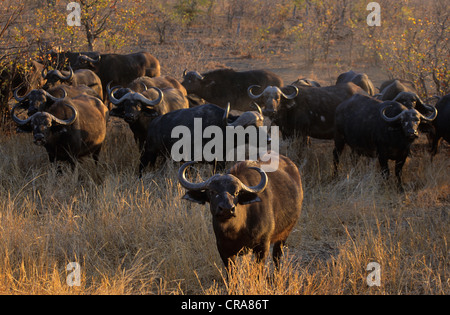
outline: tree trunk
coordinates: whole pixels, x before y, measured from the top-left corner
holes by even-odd
[[[86,21],[84,24],[85,28],[86,36],[88,47],[88,51],[92,52],[93,50],[94,52],[94,47],[93,47],[95,39],[91,28],[89,24],[90,23]]]

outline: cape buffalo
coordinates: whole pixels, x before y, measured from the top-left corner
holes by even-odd
[[[339,105],[336,110],[335,147],[333,154],[335,166],[335,172],[337,172],[339,158],[346,144],[350,146],[355,153],[371,157],[378,157],[379,162],[382,169],[382,174],[386,179],[389,175],[388,160],[396,160],[395,172],[398,182],[399,191],[403,191],[401,176],[402,169],[409,154],[411,145],[418,136],[418,128],[421,121],[432,121],[437,117],[437,112],[433,107],[433,112],[430,116],[426,117],[415,109],[410,109],[397,102],[391,101],[382,101],[363,95],[354,95],[353,97]]]
[[[135,140],[141,152],[144,147],[148,130],[149,123],[156,117],[178,109],[189,108],[189,104],[186,98],[179,89],[171,88],[165,88],[161,89],[154,87],[148,89],[145,85],[145,89],[141,92],[136,92],[130,89],[125,89],[121,88],[114,93],[114,88],[108,90],[110,100],[116,107],[111,110],[111,116],[123,118],[128,124],[133,133]]]
[[[422,114],[426,116],[430,115],[434,109],[429,105],[425,104],[418,95],[416,88],[413,82],[405,80],[395,79],[384,82],[381,87],[383,89],[376,97],[384,101],[390,100],[398,102],[406,106],[407,108],[411,109],[413,108],[417,110]],[[420,130],[426,133],[431,133],[433,128],[430,122],[424,121],[421,123]]]
[[[230,103],[232,110],[237,110],[246,111],[250,109],[251,100],[247,93],[248,86],[257,85],[264,87],[271,85],[280,87],[283,86],[283,80],[277,75],[271,72],[264,70],[257,70],[238,72],[232,69],[219,69],[201,74],[195,71],[188,72],[184,71],[182,84],[186,89],[189,94],[194,94],[210,103],[212,103],[224,108]]]
[[[28,110],[29,117],[38,111],[44,111],[48,108],[54,103],[62,100],[66,97],[73,98],[83,94],[89,95],[100,99],[100,97],[95,91],[88,87],[84,85],[78,86],[70,86],[64,84],[53,87],[47,90],[41,89],[33,90],[23,96],[17,96],[17,90],[14,91],[14,97],[16,101],[20,103],[20,108]]]
[[[139,171],[140,176],[142,176],[143,171],[148,164],[154,165],[158,156],[169,153],[170,154],[173,146],[181,139],[172,137],[174,128],[181,127],[188,130],[190,134],[188,137],[192,148],[189,156],[183,151],[184,160],[188,161],[199,160],[197,154],[202,153],[203,147],[212,139],[207,139],[203,136],[205,129],[211,126],[216,126],[221,129],[222,135],[226,135],[225,128],[228,126],[241,126],[245,127],[251,125],[258,127],[262,126],[264,118],[260,112],[247,112],[239,116],[233,116],[229,115],[230,105],[226,110],[213,104],[206,104],[192,108],[176,110],[155,118],[149,125],[144,151],[141,156]],[[201,119],[200,131],[196,129],[196,119]],[[225,147],[226,137],[223,137],[223,149]],[[201,143],[197,143],[195,139],[198,135]],[[224,149],[222,153],[227,154]]]
[[[342,102],[357,93],[368,95],[361,88],[350,82],[327,87],[315,87],[301,86],[299,87],[289,86],[276,90],[283,93],[273,93],[277,98],[264,97],[264,92],[260,95],[252,95],[254,99],[263,109],[264,114],[274,119],[273,123],[279,126],[283,137],[284,138],[292,137],[297,133],[302,137],[305,143],[308,136],[320,139],[333,139],[334,133],[334,117],[336,107]],[[249,94],[253,94],[250,90]]]
[[[106,117],[108,110],[101,100],[97,98],[82,94],[71,99],[67,98],[56,102],[45,111],[36,113],[24,120],[17,117],[15,111],[20,104],[16,104],[11,111],[11,115],[14,121],[20,126],[31,124],[35,144],[44,146],[51,162],[62,161],[66,161],[74,166],[76,160],[91,153],[96,162],[106,135]]]
[[[81,52],[59,51],[52,49],[48,52],[41,58],[46,62],[47,65],[51,66],[55,69],[62,69],[66,66],[77,67],[79,64],[79,57],[84,55],[94,59],[98,58],[100,54],[99,52]]]
[[[298,86],[308,86],[317,87],[321,87],[320,83],[319,83],[316,81],[306,78],[298,78],[297,80],[292,83],[291,84],[291,85]]]
[[[44,90],[48,90],[49,88],[54,87],[62,83],[69,85],[74,86],[86,85],[87,86],[97,93],[97,94],[103,101],[103,90],[102,83],[100,79],[93,71],[86,69],[82,69],[74,71],[70,66],[68,71],[58,70],[54,70],[48,71],[44,70],[42,74],[43,77],[46,82],[43,88]]]
[[[263,109],[263,114],[264,114],[270,117],[279,106],[282,101],[282,99],[287,100],[292,100],[297,96],[299,92],[298,88],[294,85],[290,85],[286,87],[282,88],[275,86],[269,86],[264,89],[261,93],[256,95],[253,93],[253,89],[261,89],[261,86],[257,85],[253,85],[248,88],[248,94],[251,99],[260,104]],[[308,85],[299,85],[302,86],[310,86]],[[289,93],[291,94],[285,94],[285,92]],[[290,92],[286,91],[290,89]]]
[[[183,94],[181,95],[187,96],[187,92],[183,85],[177,80],[171,76],[163,75],[164,76],[153,77],[153,78],[146,76],[140,77],[136,79],[127,86],[130,89],[136,92],[141,92],[147,89],[152,87],[156,87],[160,89],[170,88],[174,88],[179,90]]]
[[[438,147],[442,139],[450,143],[450,93],[439,100],[435,107],[439,114],[433,122],[432,142],[431,152],[432,156],[437,154]]]
[[[409,92],[413,93],[418,94],[417,88],[416,88],[415,84],[411,81],[399,79],[391,79],[393,80],[384,81],[381,85],[379,89],[380,93],[376,95],[378,97],[383,100],[393,100],[399,93],[404,92]]]
[[[187,191],[183,198],[190,201],[201,204],[209,203],[212,216],[212,223],[216,239],[217,247],[224,264],[228,268],[230,260],[233,262],[242,249],[252,249],[256,256],[258,261],[264,261],[269,253],[270,245],[273,244],[273,260],[278,268],[282,252],[282,248],[288,236],[296,224],[301,212],[303,197],[302,183],[298,168],[288,157],[280,156],[278,170],[266,173],[262,169],[265,163],[261,161],[254,162],[246,161],[238,163],[223,175],[215,175],[202,183],[193,183],[187,180],[185,174],[187,169],[193,162],[184,164],[179,170],[178,175],[179,182]]]
[[[160,63],[154,56],[147,52],[140,53],[137,53],[125,55],[113,54],[100,54],[94,58],[84,55],[80,55],[78,58],[78,63],[71,67],[75,69],[88,69],[92,70],[100,77],[103,87],[103,95],[107,95],[106,87],[110,81],[118,85],[125,86],[129,84],[137,78],[144,76],[155,77],[160,75]]]
[[[352,70],[349,71],[341,74],[337,79],[336,84],[351,82],[352,82],[359,86],[371,96],[375,95],[375,88],[372,82],[367,75],[368,74],[362,73],[357,73]]]
[[[32,89],[40,88],[45,82],[41,76],[44,66],[36,61],[26,62],[15,60],[12,65],[3,61],[0,64],[0,105],[4,104],[6,105],[12,96],[12,91],[19,90],[24,92]]]

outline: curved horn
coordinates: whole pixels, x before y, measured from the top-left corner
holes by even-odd
[[[199,80],[203,80],[204,78],[199,72],[195,71],[194,73],[195,77],[199,79]]]
[[[51,99],[52,101],[56,102],[64,100],[67,96],[67,92],[61,87],[58,88],[63,91],[63,96],[60,98],[55,97],[46,91],[44,90],[38,90],[42,93],[47,97]]]
[[[89,62],[94,63],[98,63],[100,61],[101,57],[100,54],[97,59],[97,60],[94,59],[86,55],[81,55],[80,54],[79,59]]]
[[[419,99],[418,95],[415,93],[411,92],[407,92],[403,91],[403,92],[398,93],[394,99],[391,101],[398,102],[398,100],[406,96],[412,96],[417,98],[418,99]]]
[[[22,88],[20,87],[19,87],[15,89],[13,93],[14,97],[17,100],[15,101],[21,102],[28,98],[31,93],[31,91],[22,97],[20,97],[17,95],[18,91]]]
[[[78,116],[78,112],[72,105],[65,103],[63,104],[68,107],[73,111],[72,117],[66,120],[60,119],[49,113],[48,113],[54,122],[61,125],[67,125],[65,126],[71,125],[75,122]]]
[[[438,103],[440,101],[442,97],[438,95],[434,95],[434,96],[427,98],[426,102],[429,102],[436,99]]]
[[[247,111],[249,112],[245,112],[241,115],[232,123],[228,124],[228,126],[232,126],[236,127],[237,126],[241,126],[245,127],[251,125],[257,125],[259,120],[263,120],[263,116],[258,116],[260,115],[253,111]]]
[[[116,86],[112,88],[111,87],[111,83],[114,81],[112,81],[108,83],[107,87],[106,87],[110,102],[117,106],[118,105],[124,101],[129,97],[130,92],[125,94],[122,98],[119,99],[119,100],[115,98],[114,93],[115,90],[118,89],[123,88],[120,86]]]
[[[15,113],[16,109],[22,104],[18,103],[12,108],[10,113],[12,118],[15,123],[21,126],[26,125],[31,122],[31,121],[39,112],[31,116],[24,120],[21,119],[16,116]]]
[[[178,179],[182,187],[183,187],[188,190],[195,191],[197,191],[206,190],[213,179],[215,179],[215,178],[220,175],[215,175],[206,181],[199,183],[193,183],[188,181],[185,176],[185,173],[188,167],[196,163],[197,162],[188,162],[181,166],[181,167],[178,172]]]
[[[224,114],[223,119],[225,126],[229,125],[228,124],[228,120],[230,109],[230,102],[228,102],[227,107]]]
[[[430,122],[435,120],[438,114],[438,110],[434,107],[426,105],[426,106],[427,110],[429,107],[433,112],[429,117],[425,116],[419,112],[420,118],[426,121],[430,121]],[[425,107],[425,104],[423,104],[424,105]]]
[[[110,96],[111,92],[115,91],[117,89],[123,88],[120,86],[113,86],[115,87],[111,88],[111,83],[112,85],[113,81],[111,81],[107,84],[106,88],[108,96],[109,94]]]
[[[383,93],[377,93],[379,94],[375,94],[373,97],[373,98],[380,99],[381,99],[381,98],[383,95]]]
[[[253,193],[257,194],[262,192],[266,189],[268,182],[268,177],[266,173],[260,168],[256,167],[251,167],[248,169],[252,169],[258,171],[261,177],[260,183],[256,186],[247,186],[241,182],[242,188],[242,190],[245,190],[246,192]]]
[[[251,105],[254,107],[256,107],[257,111],[263,116],[262,110],[259,105],[255,102],[254,101]]]
[[[393,106],[391,104],[384,106],[380,111],[380,113],[383,119],[387,122],[395,122],[399,120],[402,116],[403,115],[403,111],[399,114],[394,117],[391,118],[386,116],[385,111],[386,111],[388,107]]]
[[[431,98],[436,99],[439,101],[443,98],[441,97],[443,96],[435,95]]]
[[[294,92],[291,94],[287,95],[282,92],[281,93],[283,97],[289,100],[291,100],[298,96],[299,91],[297,87],[293,85],[289,85],[286,87],[290,87],[294,89]]]
[[[41,73],[42,78],[45,80],[47,79],[47,76],[48,72],[47,67],[44,67],[44,68]]]
[[[144,82],[140,82],[140,83],[143,87],[144,90],[142,91],[144,92],[148,90],[149,89],[145,83]]]
[[[162,91],[159,88],[155,87],[151,87],[151,88],[156,90],[157,91],[159,95],[157,99],[153,100],[150,100],[140,93],[135,93],[133,97],[134,97],[135,100],[139,101],[145,105],[151,107],[152,107],[156,106],[160,104],[162,100],[164,95]]]
[[[185,77],[187,73],[187,69],[186,68],[183,72],[183,79]]]
[[[420,108],[420,106],[429,111],[434,112],[435,108],[433,106],[425,104],[417,94],[413,92],[400,92],[394,99],[393,101],[398,101],[398,99],[403,98],[401,97],[408,96],[414,98],[415,98],[416,103],[416,107],[417,109],[419,105],[419,110]]]
[[[258,87],[256,88],[261,88],[261,86],[259,85],[253,85],[249,87],[247,91],[248,94],[251,99],[255,100],[261,97],[264,93],[264,90],[261,94],[257,95],[254,95],[252,91],[254,89],[252,88]]]
[[[112,90],[109,98],[112,104],[113,103],[114,105],[118,105],[120,104],[126,100],[132,98],[133,95],[132,92],[129,92],[127,93],[119,99],[116,99],[113,94],[113,90]]]
[[[433,112],[435,111],[435,107],[432,106],[424,103],[420,98],[420,97],[416,95],[417,97],[417,104],[418,104],[427,110]]]
[[[59,71],[56,72],[56,74],[60,80],[65,81],[70,81],[73,77],[74,74],[73,71],[72,67],[69,66],[69,74],[67,76],[63,76],[63,74]]]

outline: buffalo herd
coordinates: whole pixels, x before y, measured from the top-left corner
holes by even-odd
[[[32,132],[34,143],[45,148],[51,162],[65,161],[73,165],[83,157],[91,155],[97,163],[107,132],[108,122],[111,116],[125,121],[129,126],[141,153],[139,172],[140,177],[149,164],[154,168],[158,157],[166,156],[174,145],[173,130],[180,126],[193,132],[196,119],[202,119],[201,132],[214,125],[222,131],[229,127],[263,126],[265,117],[273,125],[278,126],[283,139],[298,137],[306,144],[308,137],[335,141],[333,157],[336,175],[343,148],[348,145],[355,154],[378,158],[383,177],[387,178],[389,174],[388,160],[394,160],[399,192],[403,190],[401,172],[414,141],[419,135],[419,131],[426,132],[430,140],[432,157],[436,155],[441,139],[450,142],[450,95],[440,97],[435,107],[421,100],[414,83],[399,79],[385,81],[376,93],[374,85],[366,74],[352,71],[341,74],[334,85],[324,87],[306,77],[286,85],[281,77],[267,70],[236,71],[231,69],[218,69],[203,73],[185,70],[181,82],[169,75],[162,75],[159,61],[148,52],[124,55],[89,52],[60,52],[50,51],[46,59],[50,60],[49,66],[35,65],[28,91],[21,87],[11,92],[17,102],[11,109],[11,116],[21,132]],[[289,158],[279,155],[278,168],[269,172],[265,171],[266,160],[262,157],[255,161],[246,160],[237,163],[230,169],[199,183],[190,182],[185,171],[198,160],[193,154],[184,157],[185,164],[179,169],[178,181],[186,191],[184,199],[201,204],[209,203],[218,251],[226,267],[244,247],[252,249],[259,261],[265,261],[272,243],[274,263],[278,264],[282,246],[299,218],[302,206],[303,192],[299,170]]]

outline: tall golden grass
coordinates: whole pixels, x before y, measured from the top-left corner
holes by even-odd
[[[33,145],[30,135],[0,136],[0,151],[2,161],[0,168],[0,294],[449,294],[450,276],[449,263],[450,167],[449,148],[445,146],[431,165],[428,153],[416,149],[404,169],[405,195],[396,192],[394,179],[386,182],[380,177],[377,161],[362,158],[354,165],[349,156],[344,155],[338,178],[332,178],[332,141],[313,141],[311,146],[303,149],[297,141],[282,142],[281,153],[291,157],[297,164],[302,174],[305,196],[301,218],[289,237],[280,268],[276,271],[269,259],[265,265],[256,264],[251,255],[241,256],[228,277],[217,252],[208,206],[192,205],[180,199],[185,193],[176,180],[177,165],[170,162],[162,163],[158,169],[148,171],[140,181],[137,176],[138,152],[131,135],[125,126],[113,123],[98,166],[89,158],[72,170],[64,165],[62,175],[48,161],[45,150]],[[68,262],[78,262],[81,266],[81,287],[71,287],[66,284]],[[366,266],[373,261],[381,264],[381,287],[368,287]],[[211,174],[210,165],[199,166],[203,179]]]

